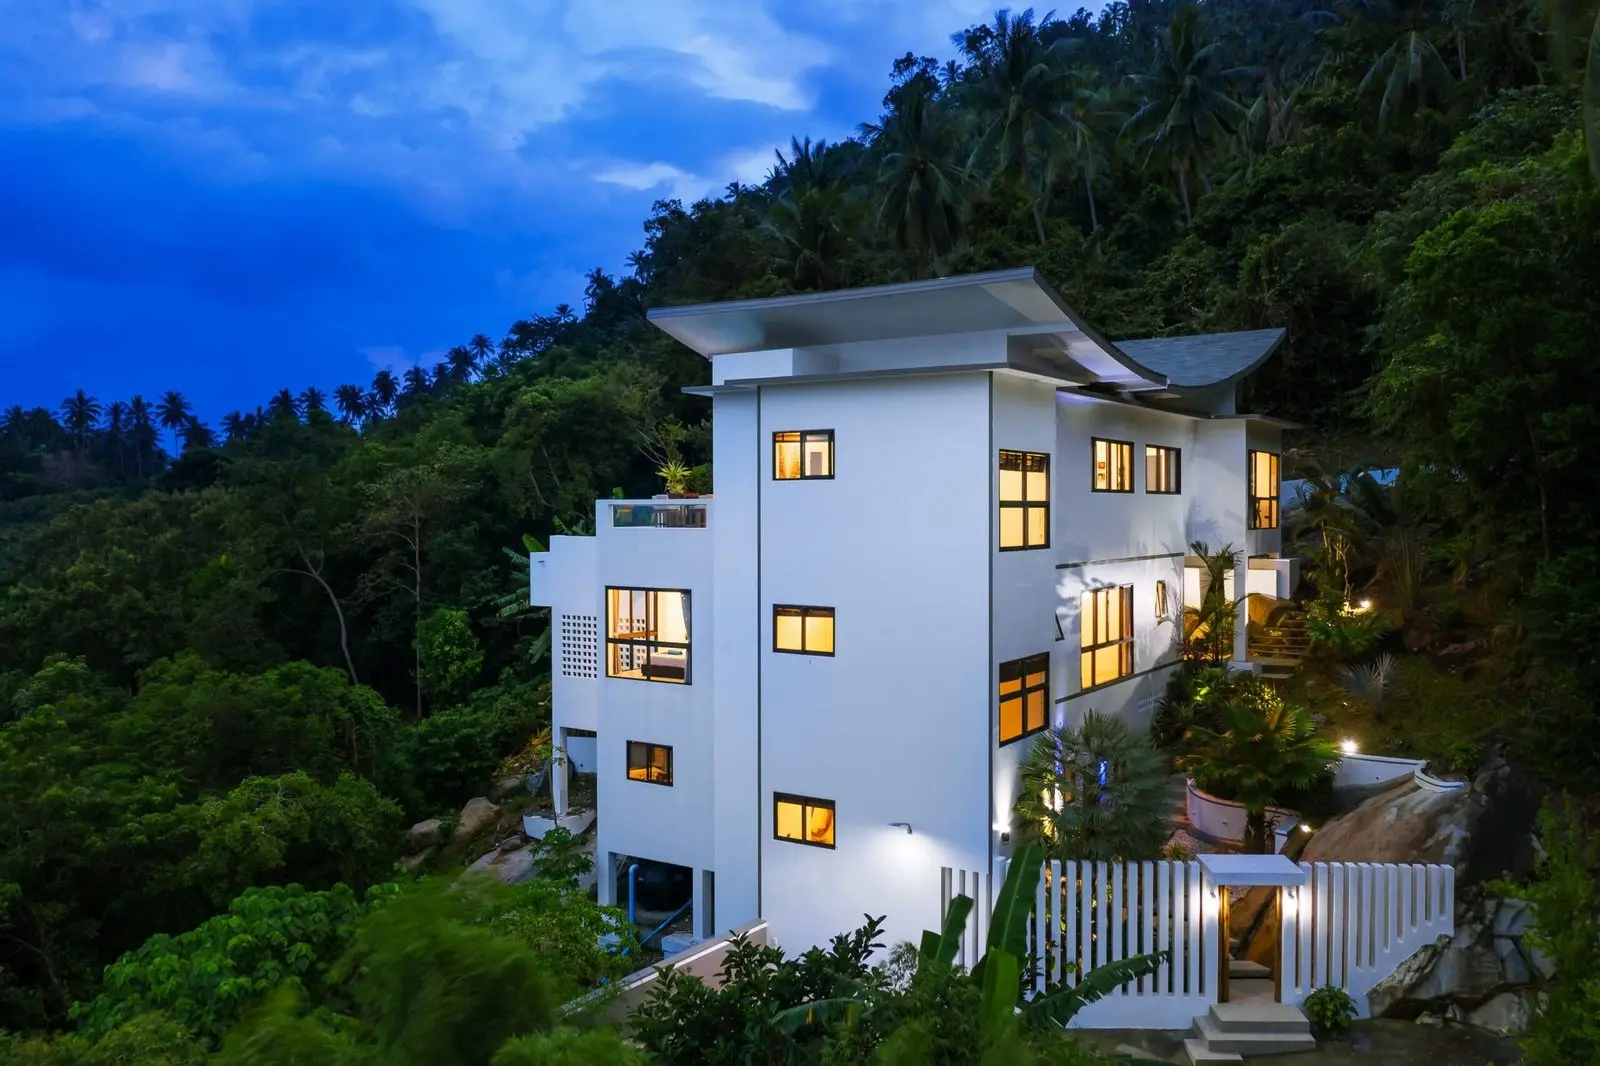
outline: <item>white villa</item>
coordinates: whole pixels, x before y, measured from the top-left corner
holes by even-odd
[[[594,537],[559,536],[532,558],[531,603],[552,608],[556,742],[593,735],[601,902],[617,902],[613,870],[628,856],[692,869],[694,934],[702,938],[761,918],[785,950],[802,950],[883,914],[890,944],[937,926],[950,894],[988,896],[995,867],[1009,851],[1016,767],[1035,733],[1095,710],[1146,724],[1177,660],[1183,606],[1201,595],[1194,541],[1241,553],[1228,588],[1275,600],[1293,593],[1298,563],[1280,554],[1279,420],[1236,412],[1236,386],[1283,338],[1280,330],[1110,342],[1072,310],[1032,268],[861,289],[652,311],[651,323],[710,360],[713,419],[714,498],[598,501]],[[1249,669],[1243,610],[1234,644],[1239,668]],[[556,807],[565,809],[566,770],[555,774]]]

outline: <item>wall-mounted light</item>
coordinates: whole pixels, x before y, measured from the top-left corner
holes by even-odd
[[[908,822],[893,822],[888,824],[892,827],[904,828],[908,835],[912,834],[912,825]]]

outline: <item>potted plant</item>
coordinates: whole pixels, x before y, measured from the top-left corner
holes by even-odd
[[[679,459],[673,458],[663,465],[657,472],[663,478],[669,498],[692,498],[697,495],[687,492],[688,481],[691,473],[690,468]]]

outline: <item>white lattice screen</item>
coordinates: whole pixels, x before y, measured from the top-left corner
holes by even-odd
[[[578,678],[595,679],[598,675],[598,619],[593,616],[561,614],[559,627],[561,672],[564,676]]]

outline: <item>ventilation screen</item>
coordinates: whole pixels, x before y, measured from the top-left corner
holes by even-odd
[[[572,615],[562,614],[560,618],[560,659],[562,675],[569,677],[595,679],[598,675],[598,619],[594,616]]]

